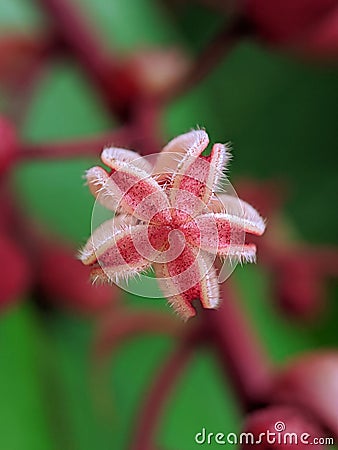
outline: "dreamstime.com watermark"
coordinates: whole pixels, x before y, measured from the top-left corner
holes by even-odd
[[[199,432],[195,434],[194,439],[197,444],[202,445],[209,445],[213,444],[224,445],[236,445],[241,444],[254,445],[258,445],[265,442],[270,445],[276,444],[281,445],[335,445],[334,437],[323,437],[313,436],[308,433],[303,433],[299,434],[294,432],[287,432],[285,422],[279,421],[274,424],[275,431],[267,430],[256,435],[250,432],[235,433],[233,432],[226,433],[220,432],[208,432],[205,427]]]

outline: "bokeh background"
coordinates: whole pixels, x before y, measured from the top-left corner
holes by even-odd
[[[169,103],[165,108],[161,121],[163,142],[198,125],[205,127],[214,142],[231,142],[234,150],[229,176],[235,188],[237,179],[273,180],[288,193],[280,211],[298,240],[315,245],[333,245],[337,243],[338,63],[307,61],[248,38],[237,44],[201,82]],[[63,307],[43,308],[31,292],[16,301],[0,315],[0,448],[8,450],[63,450],[125,449],[130,439],[140,404],[162,360],[173,345],[172,339],[159,335],[138,336],[121,344],[108,364],[103,406],[98,399],[101,384],[94,378],[89,355],[96,324],[95,316],[76,314]],[[147,0],[77,0],[78,7],[90,18],[107,46],[124,56],[143,48],[182,48],[192,60],[223,24],[224,17],[212,7],[195,2],[175,3]],[[20,134],[24,141],[32,143],[49,142],[89,136],[119,127],[119,119],[107,114],[96,91],[74,58],[60,56],[49,63],[42,75],[21,125]],[[78,158],[53,161],[27,161],[17,165],[11,174],[17,195],[28,216],[79,248],[90,234],[90,223],[93,200],[81,178],[86,168],[98,163],[98,158]],[[173,392],[158,433],[158,439],[164,449],[196,449],[193,436],[204,427],[213,431],[239,431],[242,419],[232,387],[224,378],[212,353],[200,348]],[[330,280],[325,285],[326,310],[314,320],[303,323],[280,313],[272,298],[269,274],[260,264],[258,252],[258,264],[237,268],[233,276],[238,283],[247,312],[273,361],[278,365],[304,350],[338,346],[337,320],[338,312],[336,281]],[[0,0],[0,38],[10,32],[32,35],[49,24],[37,4],[31,0]],[[124,302],[135,310],[150,309],[172,313],[163,300],[147,300],[124,294]],[[5,115],[9,100],[0,93],[1,110]]]

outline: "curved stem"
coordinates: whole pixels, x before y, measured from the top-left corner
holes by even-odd
[[[42,144],[31,144],[25,145],[20,149],[19,160],[44,159],[53,159],[77,157],[93,156],[98,157],[103,147],[113,143],[116,146],[120,146],[129,147],[133,145],[134,133],[131,127],[124,127],[124,128],[108,133],[92,137],[75,140]]]
[[[41,79],[48,68],[48,65],[52,57],[56,57],[61,49],[60,40],[52,33],[48,35],[39,37],[37,36],[26,44],[31,46],[26,50],[27,56],[27,60],[21,70],[16,70],[7,81],[7,95],[10,96],[11,101],[8,107],[8,115],[15,122],[17,126],[20,126],[25,118],[27,109],[34,94],[35,89]],[[6,51],[5,47],[4,54],[11,54],[11,47]],[[6,47],[6,42],[2,45]],[[1,55],[2,49],[0,50]]]
[[[265,402],[267,396],[270,389],[271,381],[271,375],[268,360],[255,334],[246,320],[238,304],[238,299],[228,281],[222,285],[221,290],[223,299],[221,308],[216,311],[209,310],[204,311],[204,319],[208,328],[211,343],[216,351],[219,360],[227,376],[230,375],[233,384],[236,389],[244,410],[249,410]]]
[[[109,393],[109,372],[106,365],[110,363],[120,345],[128,340],[134,339],[138,336],[147,334],[162,335],[167,335],[173,338],[177,338],[182,334],[183,326],[179,321],[175,321],[171,316],[163,313],[151,311],[145,311],[137,312],[123,308],[113,308],[103,319],[100,325],[92,348],[91,357],[93,364],[92,363],[91,383],[93,387],[93,397],[99,411],[115,415],[114,403],[111,399],[111,393]]]
[[[121,341],[125,341],[125,339],[132,339],[135,335],[144,334],[165,334],[177,337],[182,332],[183,326],[180,322],[174,319],[167,314],[152,311],[136,312],[125,310],[119,312],[114,310],[110,316],[104,318],[99,328],[97,336],[94,343],[93,354],[94,359],[99,362],[112,354]]]
[[[72,0],[40,0],[41,4],[53,21],[56,29],[62,38],[64,42],[73,52],[77,54],[80,60],[83,64],[91,73],[96,78],[101,80],[103,73],[106,68],[107,60],[107,56],[98,37],[85,18],[81,13],[79,8],[77,8]]]
[[[151,390],[147,394],[142,408],[138,415],[137,422],[137,427],[133,435],[132,442],[130,446],[130,450],[149,450],[154,448],[154,441],[156,437],[156,432],[167,402],[174,387],[176,382],[189,362],[194,351],[195,345],[201,338],[201,329],[194,328],[183,338],[164,363],[152,386]]]
[[[107,52],[99,38],[79,9],[72,2],[72,0],[40,0],[40,2],[51,18],[54,22],[55,26],[66,46],[70,49],[100,92],[102,100],[106,105],[109,111],[120,116],[124,116],[127,99],[133,85],[133,74],[125,74],[121,77],[119,62],[111,52]]]

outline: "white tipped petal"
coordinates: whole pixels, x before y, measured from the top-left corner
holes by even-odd
[[[248,203],[242,200],[237,197],[226,194],[221,193],[217,193],[212,199],[208,205],[209,209],[216,213],[225,213],[230,215],[234,215],[242,218],[246,221],[251,223],[255,230],[255,234],[260,235],[264,233],[266,227],[264,219],[260,215],[256,209]]]
[[[207,147],[209,140],[207,133],[203,130],[194,130],[187,133],[180,135],[169,142],[159,154],[153,169],[153,174],[160,174],[164,172],[170,175],[175,172],[184,159],[198,156]]]
[[[100,204],[109,210],[115,211],[118,205],[118,201],[112,192],[112,187],[109,175],[106,170],[98,166],[96,166],[86,171],[85,176],[88,185],[91,192]]]
[[[116,165],[115,162],[118,161],[129,163],[150,174],[152,171],[152,165],[144,158],[134,151],[126,149],[118,148],[114,147],[110,147],[104,149],[101,154],[101,161],[109,167],[114,169]]]

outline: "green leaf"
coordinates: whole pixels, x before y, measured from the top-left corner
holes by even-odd
[[[4,449],[17,450],[54,450],[55,446],[52,440],[50,427],[47,419],[49,406],[45,402],[43,387],[43,375],[40,362],[40,345],[39,341],[41,337],[31,310],[27,306],[18,307],[0,315],[0,359],[1,363],[0,378],[0,447]]]

